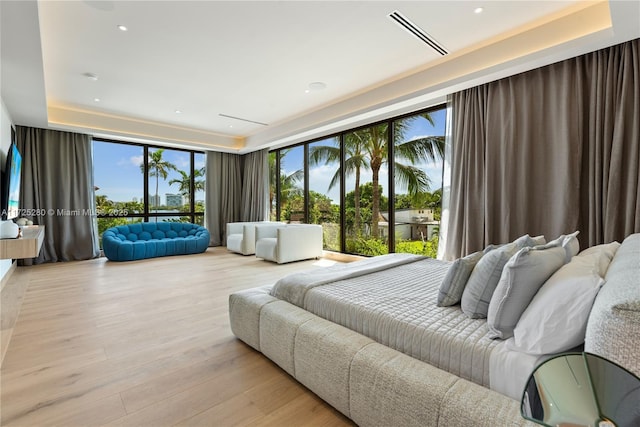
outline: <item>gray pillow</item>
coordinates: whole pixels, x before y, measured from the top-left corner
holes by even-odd
[[[465,286],[475,266],[484,254],[483,251],[479,251],[462,258],[456,259],[450,267],[441,285],[437,299],[437,306],[451,306],[459,303],[461,299]]]
[[[505,265],[499,282],[490,301],[487,318],[489,329],[489,337],[505,339],[511,337],[520,317],[543,284],[565,263],[565,249],[558,244],[554,246],[539,246],[535,248],[527,247],[520,249]]]
[[[475,267],[472,272],[462,295],[461,304],[462,311],[469,317],[474,319],[479,318],[486,318],[488,313],[488,308],[494,291],[500,279],[504,265],[519,250],[524,247],[536,245],[534,241],[529,235],[524,235],[513,242],[499,247],[486,253],[480,260]]]

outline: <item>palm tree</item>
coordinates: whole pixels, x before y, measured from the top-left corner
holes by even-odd
[[[354,204],[355,217],[354,220],[354,230],[359,235],[361,231],[360,220],[360,183],[361,171],[369,168],[365,154],[365,142],[357,132],[350,133],[345,136],[345,175],[355,175]],[[337,146],[310,146],[309,159],[311,165],[314,166],[323,163],[326,165],[332,163],[340,162],[340,148],[338,144]],[[330,190],[340,181],[340,168],[338,168],[332,178],[330,182],[328,190]]]
[[[163,180],[166,180],[170,170],[177,170],[176,166],[171,163],[167,161],[162,159],[164,149],[159,149],[149,154],[148,163],[149,177],[156,177],[155,197],[156,203],[158,200],[158,195],[159,179],[161,176]],[[141,172],[144,174],[145,172],[144,163],[140,165]]]
[[[295,171],[287,175],[284,169],[284,162],[283,160],[291,149],[282,149],[278,151],[280,167],[279,171],[276,170],[276,153],[272,153],[269,157],[270,183],[270,206],[273,206],[273,202],[276,197],[276,176],[279,176],[280,184],[280,205],[282,206],[287,204],[291,197],[302,194],[302,189],[297,185],[304,179],[304,171],[301,169]]]
[[[380,208],[379,173],[382,165],[388,162],[388,123],[347,133],[345,137],[345,176],[355,173],[356,181],[355,185],[356,223],[359,227],[359,190],[360,170],[365,169],[371,170],[372,176],[373,197],[372,204],[372,226],[371,233],[374,237],[378,237],[378,224]],[[412,122],[420,117],[426,118],[432,126],[436,123],[428,112],[395,122],[393,139],[395,152],[394,164],[395,168],[395,179],[401,185],[406,186],[410,195],[414,197],[420,193],[429,189],[430,181],[425,172],[413,165],[422,161],[434,161],[443,157],[444,149],[444,138],[440,136],[423,137],[405,141],[405,136]],[[339,160],[339,147],[312,147],[310,154],[310,164],[315,165],[322,163],[326,164]],[[329,190],[339,181],[340,170],[338,170],[330,183]]]
[[[425,119],[433,126],[435,122],[429,113],[424,113],[395,122],[393,139],[395,155],[394,164],[396,182],[407,187],[409,195],[415,198],[419,194],[430,189],[430,181],[425,172],[414,165],[423,161],[435,161],[442,158],[444,154],[444,136],[433,136],[418,138],[406,141],[405,136],[412,122],[421,117]],[[370,141],[367,147],[372,173],[373,194],[372,219],[372,235],[378,237],[379,204],[380,194],[378,190],[379,182],[379,172],[382,165],[388,161],[388,151],[386,147],[388,124],[368,128]]]
[[[176,178],[169,181],[169,185],[178,184],[179,186],[179,191],[182,196],[186,198],[188,204],[190,203],[191,185],[191,175],[185,171],[179,170],[178,171],[181,176],[180,179]],[[204,179],[197,180],[200,178],[204,178],[205,174],[205,167],[198,169],[194,169],[194,187],[193,192],[203,191],[205,187],[205,183]]]

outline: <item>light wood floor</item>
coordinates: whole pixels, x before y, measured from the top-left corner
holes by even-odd
[[[224,248],[210,248],[205,254],[121,263],[108,262],[104,259],[17,268],[2,290],[2,348],[0,426],[174,426],[222,426],[245,425],[302,426],[339,426],[353,424],[263,356],[234,337],[229,326],[227,302],[229,294],[235,291],[271,283],[287,273],[310,268],[321,268],[316,260],[280,265],[230,253]]]

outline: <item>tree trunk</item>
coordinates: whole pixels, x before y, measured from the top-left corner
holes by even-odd
[[[159,182],[158,170],[156,168],[156,181],[155,198],[156,212],[157,214],[159,204],[158,201]],[[156,220],[157,222],[157,218],[156,216]]]
[[[378,222],[379,216],[380,194],[379,189],[379,171],[381,166],[381,162],[378,158],[371,161],[372,177],[372,227],[371,231],[372,237],[377,238],[379,237],[379,226]]]
[[[360,200],[360,168],[358,167],[355,172],[355,178],[354,201],[354,212],[355,210],[354,226],[355,232],[358,237],[361,235]]]

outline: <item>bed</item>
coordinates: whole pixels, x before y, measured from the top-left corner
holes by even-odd
[[[489,339],[487,319],[471,319],[461,311],[460,306],[438,307],[436,301],[440,285],[451,263],[405,254],[391,254],[354,263],[287,276],[273,285],[230,295],[230,311],[232,330],[241,339],[264,354],[318,395],[360,425],[495,425],[498,419],[506,425],[528,425],[519,415],[518,401],[529,374],[547,355],[534,355],[512,350],[505,340]],[[633,253],[640,244],[640,234],[626,244]],[[638,325],[631,322],[632,331],[636,335]],[[636,290],[631,290],[632,299],[637,297]]]
[[[503,348],[505,342],[488,338],[486,319],[470,319],[457,307],[439,307],[435,304],[440,285],[451,263],[414,255],[400,254],[389,254],[356,263],[348,264],[322,272],[295,274],[282,279],[270,290],[270,294],[323,318],[357,332],[379,343],[477,384],[507,393],[514,392],[510,397],[518,399],[530,372],[540,358]],[[523,374],[522,366],[529,367],[528,373]],[[517,387],[508,387],[516,378]]]

